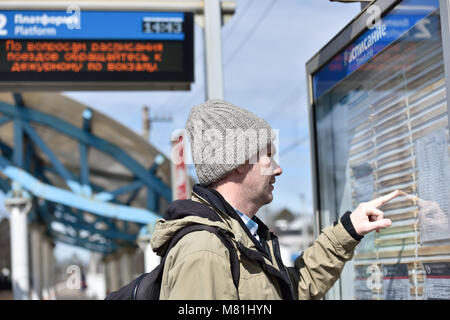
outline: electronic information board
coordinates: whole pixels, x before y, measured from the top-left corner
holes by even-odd
[[[138,89],[167,88],[188,89],[190,83],[194,81],[193,70],[193,13],[173,12],[92,11],[82,11],[75,9],[64,11],[44,11],[30,10],[26,11],[0,10],[0,89],[7,90],[14,88],[53,88],[62,87],[68,89]]]

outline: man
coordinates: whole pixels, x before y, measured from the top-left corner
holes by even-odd
[[[360,205],[353,213],[348,212],[333,226],[325,228],[311,247],[307,249],[296,259],[294,267],[287,268],[283,265],[277,238],[256,215],[259,209],[273,200],[273,191],[277,176],[282,175],[282,168],[274,161],[275,145],[271,127],[267,122],[248,111],[221,100],[211,100],[192,109],[186,124],[186,130],[189,136],[194,164],[200,182],[193,187],[191,200],[175,200],[169,207],[163,219],[158,221],[151,243],[154,251],[163,256],[170,240],[181,229],[192,224],[203,224],[217,227],[232,234],[233,243],[238,254],[240,275],[238,289],[234,284],[230,267],[230,252],[215,234],[203,230],[187,234],[169,251],[165,263],[160,294],[161,299],[320,299],[332,286],[340,275],[346,261],[352,258],[355,247],[366,233],[389,226],[392,221],[383,218],[383,212],[377,208],[398,195],[397,191],[388,195]]]

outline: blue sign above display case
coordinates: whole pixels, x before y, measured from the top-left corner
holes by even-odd
[[[416,39],[433,37],[434,35],[429,33],[427,29],[427,22],[424,18],[428,16],[434,11],[439,8],[439,0],[405,0],[378,21],[371,29],[367,28],[365,32],[357,38],[317,72],[313,76],[313,84],[314,98],[316,99],[343,79],[362,66],[390,45],[402,35],[409,30],[415,26],[417,30]]]

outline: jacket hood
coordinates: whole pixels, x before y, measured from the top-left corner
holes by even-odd
[[[227,231],[231,232],[231,230],[220,218],[215,211],[206,205],[192,200],[176,200],[170,204],[164,215],[164,218],[157,221],[156,227],[151,239],[151,248],[160,256],[164,255],[169,242],[178,231],[191,224],[201,224],[219,227]]]

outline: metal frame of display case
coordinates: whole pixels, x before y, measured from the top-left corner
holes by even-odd
[[[447,105],[450,106],[450,20],[449,22],[450,16],[450,0],[440,0],[440,9],[441,23],[443,43],[444,59],[445,73],[446,77],[447,95]],[[449,118],[450,120],[450,108],[448,107],[447,110],[448,110]]]
[[[367,10],[370,6],[367,6],[334,37],[306,63],[306,75],[309,125],[310,131],[311,159],[313,200],[313,208],[315,223],[314,233],[316,238],[324,226],[320,213],[320,197],[318,175],[317,141],[316,132],[316,119],[313,111],[315,106],[314,102],[313,83],[313,75],[331,60],[343,49],[360,35],[367,29],[367,22],[371,15]],[[447,95],[447,105],[450,106],[450,20],[450,0],[439,0],[440,4],[440,13],[442,33],[446,83]],[[379,0],[373,2],[372,5],[377,5],[381,10],[382,16],[403,1],[401,0]],[[341,286],[336,291],[333,296],[342,297]],[[450,120],[450,108],[448,108],[449,118]]]

